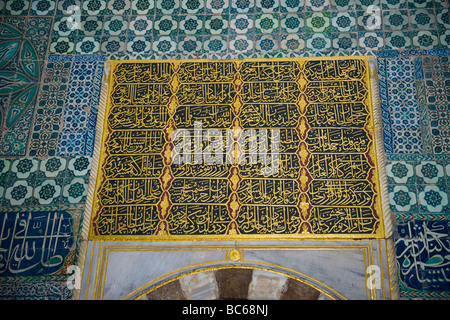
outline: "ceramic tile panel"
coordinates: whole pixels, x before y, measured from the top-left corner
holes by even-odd
[[[410,299],[419,298],[425,299],[436,298],[448,298],[449,294],[450,276],[448,268],[445,267],[444,256],[449,253],[450,245],[450,239],[448,236],[448,221],[412,221],[399,225],[396,243],[396,253],[398,261],[400,284],[401,289],[400,293],[402,298]]]
[[[387,168],[391,208],[396,214],[399,223],[398,227],[397,254],[399,269],[401,296],[407,299],[437,299],[443,297],[448,297],[448,271],[445,267],[445,255],[449,248],[448,243],[448,216],[449,208],[448,175],[446,168],[448,162],[446,144],[446,136],[445,132],[449,118],[446,112],[448,94],[446,92],[446,81],[448,77],[448,56],[439,54],[443,51],[430,51],[431,55],[414,58],[414,67],[417,92],[417,111],[420,115],[422,135],[425,147],[422,151],[429,154],[428,159],[417,157],[415,161],[395,161],[388,163]],[[411,251],[412,242],[416,245],[415,249]],[[438,247],[433,243],[434,239],[439,242]],[[408,78],[407,74],[402,80]]]
[[[73,217],[68,213],[63,211],[43,211],[39,212],[2,212],[2,240],[1,247],[7,254],[1,256],[0,283],[0,290],[2,299],[66,299],[70,297],[70,292],[67,288],[65,270],[68,265],[73,264],[76,250],[74,243]],[[49,274],[53,274],[52,278],[61,280],[59,282],[49,281]],[[41,193],[44,199],[49,190],[42,189]],[[15,250],[7,250],[14,245]],[[63,295],[61,289],[66,290]]]
[[[48,157],[43,160],[36,158],[20,158],[13,160],[1,159],[2,176],[2,189],[1,196],[2,206],[0,212],[7,211],[12,208],[15,210],[40,210],[46,208],[42,205],[64,204],[82,204],[87,191],[87,181],[91,164],[91,157],[83,155],[74,157]]]
[[[447,48],[450,35],[445,27],[448,25],[448,8],[434,9],[434,3],[424,6],[415,4],[410,7],[407,1],[395,0],[378,1],[372,0],[357,1],[343,0],[336,1],[322,0],[307,1],[301,0],[280,1],[270,0],[199,1],[153,1],[149,0],[131,1],[92,1],[82,2],[77,28],[73,28],[70,6],[71,1],[62,1],[56,13],[52,36],[51,52],[62,54],[70,53],[89,54],[98,52],[113,53],[112,46],[123,50],[128,42],[116,38],[125,35],[152,35],[156,39],[147,38],[148,43],[142,43],[143,39],[130,39],[127,52],[129,56],[149,54],[153,41],[158,42],[161,36],[173,36],[214,34],[227,36],[234,33],[244,33],[249,26],[256,34],[277,34],[281,32],[308,32],[306,38],[315,38],[297,52],[305,54],[308,49],[320,55],[324,50],[321,43],[330,44],[327,48],[339,52],[350,48],[354,50],[360,49],[371,52],[387,49],[399,49],[420,48],[424,49]],[[159,49],[151,51],[156,57],[163,57],[167,52],[190,56],[189,50],[175,47],[168,51]],[[326,35],[330,32],[359,32],[342,37]],[[204,53],[217,53],[216,48],[211,49],[207,46]],[[279,45],[275,50],[283,55],[283,51]],[[240,51],[229,51],[234,55],[242,54]],[[321,36],[311,35],[318,32],[326,34]],[[336,39],[334,46],[330,46],[332,38]]]
[[[43,58],[42,47],[47,45],[47,39],[41,39],[39,28],[45,28],[49,19],[43,18],[34,18],[26,23],[26,18],[7,18],[0,26],[0,44],[3,53],[0,65],[0,72],[2,79],[2,85],[0,89],[0,102],[2,109],[2,122],[0,126],[2,133],[2,138],[0,142],[0,154],[15,156],[25,155],[31,127],[32,118],[39,90],[40,80],[42,74]],[[14,4],[8,2],[7,7],[12,5],[15,9]]]

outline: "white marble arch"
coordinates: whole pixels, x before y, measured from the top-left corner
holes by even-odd
[[[243,265],[238,266],[232,265],[211,269],[202,269],[176,277],[172,277],[158,285],[153,284],[140,290],[141,294],[136,298],[139,300],[145,300],[149,299],[147,294],[155,292],[160,288],[177,280],[179,284],[179,289],[173,287],[168,290],[172,290],[172,296],[182,297],[188,300],[205,300],[228,299],[221,297],[219,286],[223,285],[223,279],[218,280],[215,274],[217,270],[237,271],[236,273],[243,270],[251,270],[250,277],[250,282],[243,285],[235,282],[229,286],[239,287],[238,294],[250,300],[276,300],[281,299],[289,284],[288,279],[293,279],[311,287],[312,291],[305,294],[307,299],[329,300],[333,298],[333,293],[320,292],[316,290],[307,280],[294,277],[278,271],[274,271],[258,267]],[[296,298],[306,297],[303,291],[303,295],[297,295]],[[157,300],[162,296],[156,295]],[[232,298],[237,299],[234,295]],[[179,293],[174,291],[179,290]]]
[[[217,242],[203,241],[160,243],[156,242],[90,241],[87,248],[90,253],[87,257],[79,292],[78,299],[136,299],[153,288],[175,279],[194,273],[230,267],[241,267],[267,271],[293,278],[309,285],[318,290],[330,299],[395,299],[397,294],[394,263],[388,254],[394,249],[390,240],[362,240],[360,241],[269,241],[262,243],[258,241],[248,241],[244,242],[226,241]],[[229,253],[238,251],[238,259]]]

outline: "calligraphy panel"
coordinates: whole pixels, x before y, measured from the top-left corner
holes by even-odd
[[[3,276],[22,276],[51,274],[61,269],[74,243],[73,234],[72,219],[71,215],[63,211],[46,212],[25,212],[21,213],[7,212],[0,214],[0,274]]]
[[[330,58],[256,59],[219,61],[201,60],[112,62],[98,171],[92,208],[90,239],[141,240],[210,240],[376,238],[384,238],[369,67],[367,56]]]

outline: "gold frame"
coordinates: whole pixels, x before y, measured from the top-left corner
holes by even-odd
[[[228,62],[238,61],[242,62],[253,61],[291,61],[304,60],[308,61],[321,60],[341,60],[354,59],[364,61],[366,68],[365,81],[368,88],[368,94],[367,101],[370,112],[370,119],[367,125],[367,128],[371,134],[370,138],[372,143],[369,153],[374,164],[374,174],[372,179],[375,185],[376,198],[374,203],[375,211],[379,218],[379,226],[376,233],[372,234],[312,234],[308,233],[290,234],[238,235],[155,235],[126,235],[122,236],[112,235],[96,235],[93,231],[93,222],[98,209],[99,196],[98,192],[101,182],[101,174],[102,166],[106,157],[105,146],[107,134],[107,116],[111,107],[110,97],[112,88],[112,75],[117,65],[125,63],[143,63],[143,60],[108,61],[111,65],[111,70],[108,76],[108,89],[107,102],[102,127],[102,133],[97,175],[95,178],[95,185],[89,225],[88,240],[131,241],[137,241],[141,240],[150,241],[175,241],[198,240],[233,240],[237,241],[248,240],[333,240],[356,239],[385,239],[384,216],[382,202],[380,177],[379,170],[377,148],[376,130],[381,130],[381,128],[375,128],[374,120],[374,113],[372,92],[371,71],[369,64],[370,56],[320,57],[296,58],[261,58],[238,60],[240,59],[224,60]],[[179,63],[188,62],[217,62],[222,60],[196,59],[183,59],[181,60],[150,60],[147,62],[175,62]]]

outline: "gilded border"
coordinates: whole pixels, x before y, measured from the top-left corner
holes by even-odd
[[[376,116],[373,103],[373,94],[372,90],[373,84],[372,72],[369,63],[370,56],[341,56],[339,57],[281,58],[258,58],[241,60],[237,59],[225,60],[198,59],[166,60],[148,60],[148,62],[175,62],[179,63],[188,62],[210,62],[225,61],[229,62],[238,61],[293,61],[304,60],[308,61],[321,60],[340,60],[355,59],[364,61],[366,67],[365,82],[368,88],[368,105],[370,113],[370,120],[371,138],[373,145],[369,151],[375,166],[374,174],[375,184],[377,193],[375,206],[380,225],[375,234],[288,234],[240,235],[126,235],[122,236],[110,235],[95,235],[93,231],[93,223],[98,206],[98,195],[97,191],[101,183],[102,176],[99,172],[106,157],[105,146],[107,135],[107,123],[106,118],[111,106],[110,97],[112,89],[112,72],[118,64],[125,63],[143,63],[143,60],[109,61],[111,67],[108,77],[108,92],[104,116],[101,123],[97,125],[102,127],[101,138],[95,141],[101,141],[96,171],[96,174],[92,200],[89,204],[90,209],[89,214],[89,230],[87,238],[89,240],[128,241],[150,240],[155,241],[215,240],[233,240],[237,241],[248,240],[332,240],[355,239],[385,239],[385,210],[383,210],[383,201],[381,183],[379,171],[379,153],[377,133],[381,129],[376,126]]]

